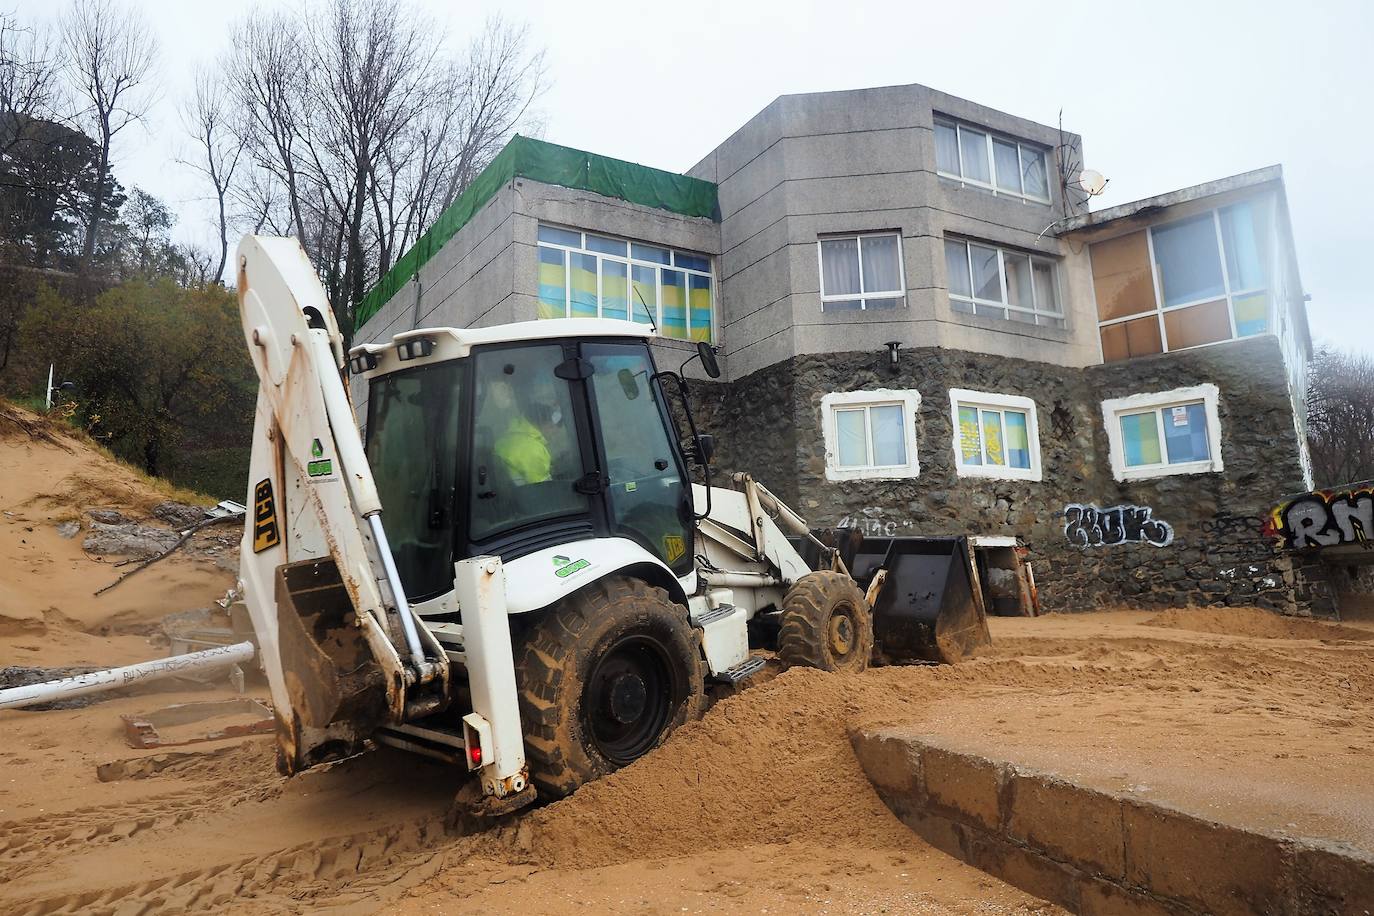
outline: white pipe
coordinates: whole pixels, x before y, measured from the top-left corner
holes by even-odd
[[[246,641],[239,643],[117,668],[87,673],[37,684],[0,690],[0,709],[13,709],[111,690],[195,671],[207,671],[251,660],[255,653],[253,642]]]

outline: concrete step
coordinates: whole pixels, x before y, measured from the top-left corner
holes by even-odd
[[[1028,892],[1082,914],[1187,914],[1271,914],[1277,916],[1368,916],[1374,912],[1374,853],[1328,839],[1303,838],[1221,822],[1199,810],[1184,810],[1124,792],[1086,785],[1062,776],[954,748],[898,727],[855,732],[852,741],[857,757],[881,799],[905,823],[930,844]]]

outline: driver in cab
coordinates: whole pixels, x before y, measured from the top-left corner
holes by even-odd
[[[546,482],[551,479],[552,456],[545,434],[521,411],[512,385],[504,380],[497,380],[491,383],[488,394],[490,409],[495,416],[506,418],[504,426],[494,441],[494,453],[513,483],[522,485]]]

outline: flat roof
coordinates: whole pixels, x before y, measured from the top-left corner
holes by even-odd
[[[1222,178],[1140,200],[1077,216],[1065,220],[1058,234],[1099,227],[1120,219],[1143,215],[1177,205],[1209,197],[1282,181],[1282,168],[1279,164]]]

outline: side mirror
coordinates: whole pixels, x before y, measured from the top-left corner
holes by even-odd
[[[621,368],[617,374],[618,381],[627,399],[632,400],[639,398],[640,392],[635,375],[629,368]]]
[[[706,373],[711,379],[719,379],[721,372],[714,349],[706,341],[697,341],[697,352]]]

